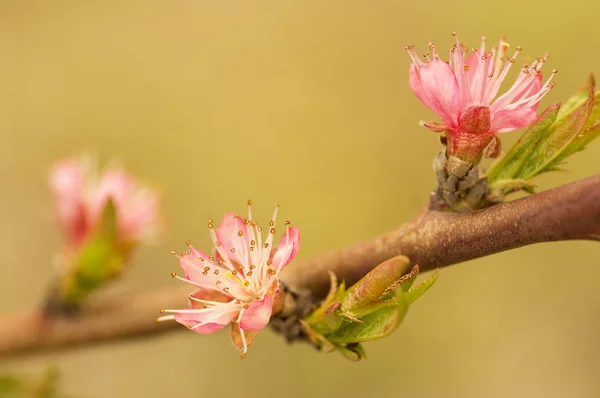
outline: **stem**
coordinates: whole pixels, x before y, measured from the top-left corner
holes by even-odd
[[[316,296],[321,296],[327,291],[329,280],[327,270],[331,270],[351,285],[380,263],[398,254],[404,254],[425,271],[536,243],[579,239],[600,241],[600,174],[589,178],[510,202],[497,205],[471,213],[450,213],[424,210],[411,221],[384,235],[309,259],[295,261],[282,276],[288,285],[297,290],[308,289]],[[38,349],[48,349],[144,335],[185,328],[175,322],[156,323],[155,319],[162,307],[185,307],[189,289],[179,287],[102,299],[88,303],[77,317],[48,319],[38,311],[0,320],[0,357]]]

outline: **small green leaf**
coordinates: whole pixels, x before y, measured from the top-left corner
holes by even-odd
[[[400,310],[398,306],[387,306],[360,319],[363,323],[351,323],[341,328],[334,333],[326,336],[328,340],[334,343],[346,343],[363,342],[378,339],[389,335],[397,328],[404,315],[405,311]]]
[[[422,283],[405,293],[405,298],[409,304],[411,304],[424,294],[428,290],[430,289],[437,280],[439,274],[440,273],[436,271],[430,278],[426,280]]]
[[[530,193],[534,192],[533,187],[522,182],[546,172],[560,170],[559,166],[572,154],[583,149],[594,139],[600,135],[600,93],[594,94],[594,79],[591,75],[589,81],[583,86],[568,100],[561,106],[553,105],[543,112],[539,121],[530,126],[517,143],[504,156],[491,166],[486,174],[490,186],[491,196],[497,196],[501,199],[509,193],[522,189]]]
[[[522,170],[534,155],[534,151],[539,143],[546,135],[550,127],[555,121],[560,105],[555,103],[545,110],[540,116],[540,120],[530,126],[517,143],[502,157],[492,165],[486,174],[490,182],[494,182],[500,180],[523,179],[522,174]]]
[[[381,263],[363,277],[348,290],[342,302],[342,309],[346,311],[355,311],[362,307],[379,300],[384,293],[399,280],[409,267],[410,261],[406,256],[396,256]]]
[[[360,361],[362,358],[366,359],[366,353],[364,349],[360,343],[351,343],[353,344],[341,345],[337,345],[334,347],[348,359],[354,362]]]

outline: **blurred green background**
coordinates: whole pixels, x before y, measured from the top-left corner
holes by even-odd
[[[51,259],[63,240],[51,220],[46,174],[51,162],[85,149],[98,154],[103,162],[117,157],[133,172],[162,188],[168,227],[157,245],[140,249],[127,279],[110,291],[141,291],[176,284],[169,275],[178,265],[168,252],[190,238],[199,246],[210,241],[204,224],[208,216],[218,219],[228,210],[244,212],[246,199],[253,198],[258,218],[268,219],[274,202],[282,204],[281,215],[301,228],[303,258],[390,230],[419,211],[434,185],[431,162],[439,146],[436,136],[416,123],[433,116],[411,93],[406,82],[409,59],[402,48],[409,43],[424,51],[429,40],[442,48],[452,46],[452,30],[473,48],[483,33],[493,41],[502,34],[532,57],[550,51],[549,69],[558,67],[557,85],[542,105],[563,100],[593,72],[600,72],[597,48],[597,16],[591,11],[594,1],[561,3],[560,8],[515,0],[499,2],[443,1],[191,1],[4,1],[0,3],[0,289],[0,314],[29,309],[40,301],[53,272]],[[65,393],[84,398],[125,397],[327,397],[331,396],[424,397],[600,397],[599,245],[588,242],[566,242],[529,247],[443,269],[435,287],[412,307],[402,327],[392,337],[365,345],[370,359],[356,365],[335,354],[320,354],[305,345],[288,346],[271,331],[263,332],[243,362],[229,341],[228,332],[204,337],[184,331],[156,337],[0,361],[0,370],[40,376],[49,362],[60,366]],[[542,189],[598,173],[599,143],[571,159],[568,172],[548,176],[538,181]],[[519,134],[504,135],[505,149]]]

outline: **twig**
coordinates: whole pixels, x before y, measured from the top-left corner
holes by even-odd
[[[600,241],[600,174],[592,177],[524,198],[467,214],[446,213],[425,210],[411,221],[388,233],[364,242],[308,259],[295,261],[285,270],[284,281],[294,289],[309,289],[317,298],[326,291],[329,281],[327,270],[331,270],[351,284],[357,280],[382,261],[399,254],[405,254],[424,271],[454,264],[535,243],[579,239]],[[81,316],[67,319],[45,319],[39,311],[0,320],[0,356],[7,356],[38,349],[48,349],[151,334],[172,330],[185,330],[182,326],[174,322],[155,323],[160,307],[181,307],[186,305],[188,291],[178,287],[112,298],[98,299],[84,307]]]

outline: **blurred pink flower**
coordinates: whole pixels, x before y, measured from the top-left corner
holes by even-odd
[[[53,197],[55,214],[59,223],[66,233],[71,248],[78,248],[93,232],[100,219],[109,199],[114,203],[119,234],[119,240],[129,242],[136,242],[146,239],[156,232],[158,220],[158,197],[157,193],[148,188],[139,186],[134,177],[120,169],[111,169],[98,176],[93,173],[92,165],[88,157],[66,159],[55,164],[50,172],[49,183]]]
[[[496,157],[500,152],[498,133],[508,132],[528,125],[539,119],[536,110],[540,101],[554,85],[553,78],[558,70],[553,70],[551,75],[543,85],[541,70],[548,56],[539,57],[529,65],[522,65],[520,74],[512,86],[503,94],[497,97],[500,87],[521,49],[517,46],[512,56],[505,55],[510,45],[502,39],[487,52],[485,48],[486,40],[482,38],[481,47],[466,57],[468,49],[456,38],[456,42],[450,50],[450,58],[448,62],[441,60],[433,43],[429,43],[429,53],[424,54],[424,60],[420,59],[413,46],[407,46],[406,50],[412,59],[409,82],[412,90],[421,101],[441,118],[443,123],[429,122],[421,123],[433,131],[446,133],[449,154],[471,162],[477,160],[490,142],[495,141],[488,150],[488,156]]]
[[[232,323],[232,338],[235,345],[242,350],[242,358],[246,356],[247,348],[253,341],[258,331],[262,330],[268,323],[272,314],[277,312],[281,309],[283,297],[282,287],[278,278],[280,271],[296,256],[300,242],[298,229],[286,221],[286,232],[281,238],[277,248],[273,244],[278,207],[275,208],[273,218],[270,222],[266,239],[263,242],[262,229],[252,218],[251,201],[248,201],[248,218],[243,218],[231,212],[226,214],[216,230],[211,219],[208,220],[208,226],[215,249],[214,257],[194,248],[188,240],[189,249],[177,256],[185,276],[181,277],[173,273],[174,277],[195,286],[199,289],[189,296],[189,309],[162,309],[161,312],[173,314],[160,317],[159,321],[173,319],[200,334],[210,334]]]

